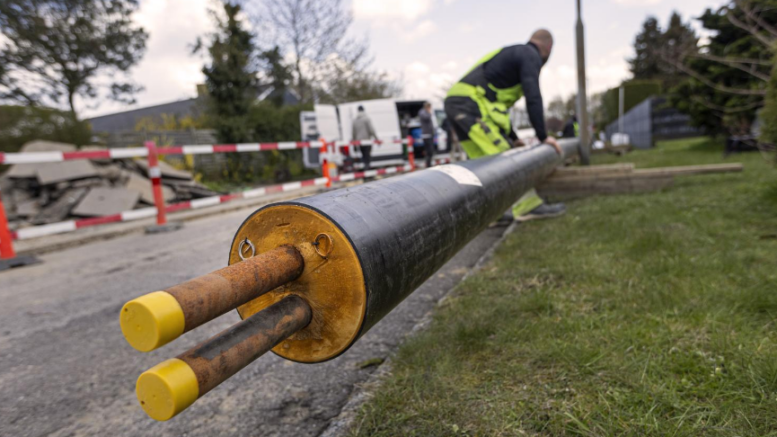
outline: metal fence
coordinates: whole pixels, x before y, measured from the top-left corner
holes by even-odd
[[[666,99],[661,97],[653,97],[646,100],[633,108],[623,116],[623,132],[629,135],[632,146],[644,149],[653,147],[656,140],[673,139],[703,135],[704,131],[691,125],[689,116],[668,105]],[[617,119],[607,127],[605,132],[608,138],[612,138],[613,134],[620,132],[620,124]]]

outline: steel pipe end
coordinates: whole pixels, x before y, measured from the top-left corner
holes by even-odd
[[[199,396],[199,387],[195,373],[189,365],[177,358],[164,361],[140,375],[136,384],[136,394],[141,406],[147,415],[156,421],[165,421],[170,419],[193,404]]]
[[[162,291],[158,291],[140,297],[130,301],[123,306],[120,316],[120,322],[122,333],[129,344],[138,351],[148,352],[158,348],[170,342],[183,334],[185,325],[184,313],[178,301],[169,293]]]

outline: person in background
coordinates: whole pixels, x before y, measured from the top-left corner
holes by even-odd
[[[563,133],[562,138],[574,138],[579,136],[579,126],[575,115],[572,115],[565,125],[563,129]]]
[[[352,139],[360,141],[369,140],[377,140],[377,138],[372,122],[365,112],[364,106],[359,105],[357,116],[353,121],[352,132]],[[361,145],[359,146],[362,157],[362,161],[364,166],[363,170],[365,171],[370,169],[371,145]]]
[[[432,167],[433,163],[434,147],[434,127],[432,119],[432,109],[430,102],[425,102],[422,109],[417,113],[420,120],[422,131],[422,139],[424,143],[426,166],[428,168]]]
[[[564,155],[557,141],[548,135],[545,127],[543,101],[539,84],[540,70],[550,57],[553,44],[552,35],[547,30],[541,29],[534,32],[527,43],[510,46],[495,50],[485,56],[457,83],[452,86],[445,99],[444,107],[462,147],[470,159],[499,154],[518,144],[518,138],[511,125],[509,111],[521,97],[525,98],[530,121],[540,142],[551,146],[560,155]],[[563,204],[545,204],[534,189],[529,189],[512,208],[511,219],[519,221],[554,217],[564,214],[566,209]]]

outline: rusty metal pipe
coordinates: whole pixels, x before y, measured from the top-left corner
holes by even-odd
[[[136,392],[139,402],[149,416],[157,420],[168,420],[189,406],[196,400],[296,332],[306,327],[312,319],[312,311],[308,303],[301,297],[294,295],[289,295],[278,302],[217,335],[173,359],[164,362],[141,374],[137,381]]]
[[[304,261],[298,250],[288,244],[251,257],[243,261],[167,289],[142,296],[129,302],[122,308],[120,320],[122,331],[128,342],[137,350],[147,352],[162,346],[183,334],[278,287],[297,279],[303,273]]]

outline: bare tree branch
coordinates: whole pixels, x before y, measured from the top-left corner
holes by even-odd
[[[769,60],[763,60],[747,58],[727,57],[720,57],[712,55],[706,54],[698,54],[694,53],[687,56],[702,58],[726,64],[730,62],[731,63],[746,64],[751,64],[771,67],[773,66],[773,62]]]
[[[758,100],[748,104],[735,107],[727,107],[714,104],[702,98],[697,96],[693,96],[692,99],[693,101],[702,105],[711,110],[719,112],[726,114],[730,114],[748,111],[761,107],[765,104],[763,99]]]
[[[705,54],[694,54],[693,57],[704,59],[720,63],[738,69],[766,82],[770,80],[769,74],[758,71],[756,65],[751,64],[750,66],[721,57]]]
[[[732,10],[729,10],[726,14],[727,19],[734,25],[748,32],[753,36],[760,42],[770,49],[773,49],[776,39],[769,38],[761,33],[759,27],[746,23],[735,16]]]
[[[736,88],[718,84],[687,66],[682,61],[682,59],[676,61],[665,56],[662,56],[663,60],[668,63],[669,63],[679,70],[698,80],[708,86],[721,92],[738,95],[753,96],[765,96],[767,92],[765,89],[761,89],[757,90]]]
[[[777,27],[772,26],[771,24],[762,19],[760,15],[756,14],[750,7],[749,2],[741,0],[735,0],[735,4],[746,14],[749,19],[753,21],[759,26],[773,36],[772,43],[777,42]]]

